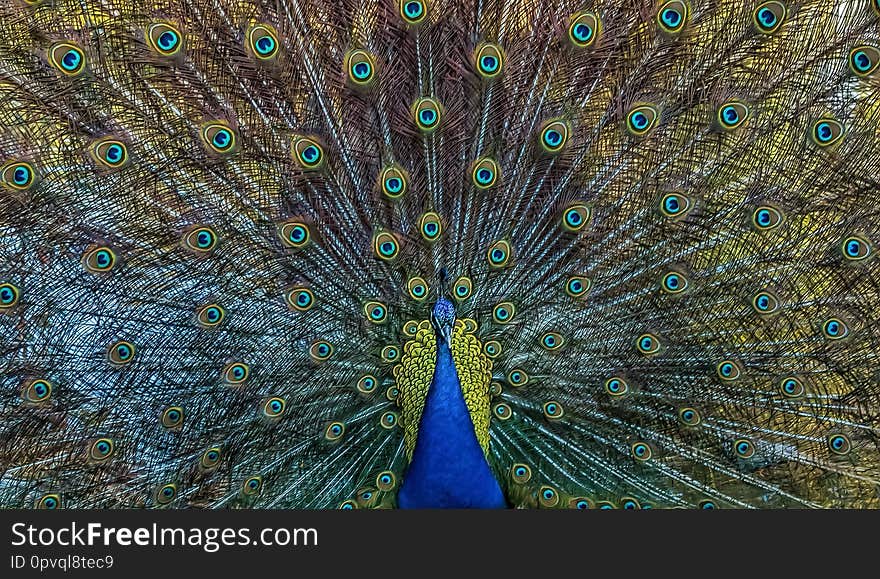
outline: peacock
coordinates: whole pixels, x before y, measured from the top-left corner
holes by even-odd
[[[0,504],[8,508],[416,508],[879,508],[880,504],[880,166],[880,1],[838,0],[6,0],[0,7]]]

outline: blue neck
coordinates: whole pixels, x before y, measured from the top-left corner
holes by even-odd
[[[494,477],[475,434],[472,420],[466,406],[450,349],[442,340],[438,340],[436,368],[428,393],[418,432],[413,457],[398,495],[399,508],[505,508],[506,503],[498,483]]]

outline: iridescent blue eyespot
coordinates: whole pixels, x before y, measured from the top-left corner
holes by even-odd
[[[203,469],[210,470],[218,466],[222,457],[221,449],[218,447],[211,447],[202,454],[200,461],[200,465]]]
[[[338,421],[332,422],[325,428],[324,435],[327,440],[334,441],[340,439],[345,432],[345,424]]]
[[[569,127],[565,122],[558,120],[546,122],[540,133],[540,142],[544,151],[551,154],[560,152],[565,146],[569,138]]]
[[[497,77],[501,72],[504,62],[504,58],[502,53],[500,47],[494,44],[484,43],[479,46],[476,51],[474,57],[478,73],[485,79],[489,79]]]
[[[429,133],[435,130],[440,125],[441,115],[441,107],[438,101],[429,97],[424,97],[417,100],[412,106],[416,124],[419,129],[425,133]]]
[[[365,86],[371,83],[375,77],[375,68],[373,56],[366,51],[358,49],[351,52],[346,58],[349,80],[356,85],[361,86]]]
[[[679,420],[683,425],[691,427],[699,425],[701,422],[701,417],[699,413],[695,408],[686,407],[679,410],[678,415]]]
[[[849,333],[849,329],[844,321],[836,317],[832,317],[824,322],[822,326],[822,331],[826,338],[833,340],[838,340],[847,337]]]
[[[286,246],[294,248],[300,248],[305,246],[310,240],[310,231],[308,226],[304,223],[297,221],[290,221],[281,224],[278,230],[279,238]]]
[[[249,366],[242,362],[234,362],[225,366],[223,373],[223,380],[229,385],[239,385],[245,382],[249,375]]]
[[[23,383],[20,390],[21,396],[25,402],[30,403],[37,404],[46,402],[50,398],[52,391],[52,385],[48,380],[42,379],[37,379],[33,380],[28,380]]]
[[[636,341],[636,346],[639,352],[645,355],[649,355],[657,353],[660,349],[661,345],[660,341],[656,335],[647,333],[638,337]]]
[[[521,484],[527,483],[531,479],[532,473],[530,467],[524,464],[514,464],[511,468],[511,477],[514,482]]]
[[[10,283],[2,283],[0,286],[0,311],[11,308],[17,304],[20,298],[20,292],[18,288]]]
[[[707,510],[712,510],[717,508],[717,506],[713,501],[709,500],[702,500],[704,501],[700,501],[698,505],[700,509]]]
[[[28,163],[20,161],[13,161],[4,165],[0,170],[0,183],[13,191],[23,191],[28,189],[34,184],[35,176],[33,166]]]
[[[629,389],[629,385],[623,378],[617,377],[612,377],[605,382],[605,389],[608,394],[615,397],[621,397],[628,393]]]
[[[177,406],[167,408],[163,411],[160,419],[161,425],[165,428],[170,430],[178,428],[183,424],[184,414],[182,407]]]
[[[572,16],[568,29],[568,36],[571,43],[578,48],[585,48],[593,45],[601,29],[601,24],[597,15],[590,12],[582,12]]]
[[[805,387],[802,381],[798,378],[794,376],[783,377],[779,382],[779,390],[786,398],[798,398],[804,395],[805,391]]]
[[[727,131],[731,131],[741,126],[745,121],[749,114],[749,110],[747,106],[740,102],[736,101],[732,101],[721,105],[718,110],[717,117],[720,127]]]
[[[631,447],[631,453],[634,458],[639,461],[646,461],[651,459],[652,455],[652,451],[649,445],[643,442],[635,442]]]
[[[756,229],[763,231],[771,230],[781,224],[783,217],[780,211],[773,207],[769,206],[760,206],[755,211],[752,218],[752,222]]]
[[[672,0],[661,5],[657,15],[657,21],[663,31],[669,34],[676,34],[682,31],[685,25],[689,14],[689,10],[687,4],[681,0]]]
[[[116,257],[113,251],[105,247],[97,247],[85,253],[82,259],[84,265],[87,270],[92,273],[102,273],[110,271],[113,268],[116,261]]]
[[[819,147],[829,147],[839,142],[843,137],[845,133],[845,128],[841,123],[834,119],[830,118],[823,118],[816,121],[813,126],[812,133],[812,139]]]
[[[659,109],[655,106],[650,104],[643,104],[635,107],[629,112],[626,118],[627,131],[634,136],[641,137],[647,135],[656,125],[660,117]]]
[[[170,23],[166,22],[160,22],[149,25],[144,33],[148,44],[152,50],[163,56],[172,56],[180,51],[182,44],[182,35],[179,29]]]
[[[277,34],[273,28],[264,24],[255,24],[249,28],[247,35],[250,50],[259,60],[267,60],[276,56],[279,49],[279,44]]]
[[[664,275],[661,280],[661,287],[663,291],[669,294],[679,294],[685,291],[689,285],[687,278],[683,274],[673,271]]]
[[[589,221],[591,214],[590,208],[583,204],[574,204],[564,210],[562,218],[562,223],[563,229],[572,232],[580,231]]]
[[[741,371],[739,366],[736,362],[729,360],[725,360],[717,364],[716,368],[716,372],[719,378],[724,381],[736,381],[741,375]]]
[[[755,453],[755,448],[753,443],[747,439],[739,439],[734,441],[733,446],[735,452],[738,457],[745,459],[751,458]]]
[[[842,251],[845,258],[851,261],[860,261],[869,257],[872,253],[872,248],[868,240],[860,236],[850,236],[845,239],[842,244]]]
[[[562,335],[556,332],[546,332],[541,338],[540,342],[543,348],[549,351],[554,351],[560,349],[564,344],[564,339]]]
[[[482,157],[475,162],[471,174],[474,185],[479,189],[486,189],[493,186],[496,183],[499,171],[497,163],[492,159],[488,157]]]
[[[550,420],[556,420],[564,416],[564,412],[563,407],[556,401],[547,401],[543,406],[543,411],[546,418]]]
[[[860,77],[866,77],[874,73],[880,64],[880,48],[870,45],[863,45],[852,49],[849,54],[849,64],[850,68],[854,74]]]
[[[48,59],[51,65],[62,73],[67,76],[74,76],[78,75],[84,71],[86,60],[85,55],[82,49],[71,41],[62,41],[51,45],[48,51]]]
[[[236,136],[229,126],[221,122],[209,122],[202,126],[201,133],[201,138],[212,152],[221,154],[231,152],[235,148],[236,142]]]
[[[785,4],[776,0],[763,3],[757,6],[753,13],[753,23],[758,31],[765,34],[771,34],[777,31],[783,23],[787,12]]]
[[[417,24],[423,21],[427,12],[427,5],[426,0],[400,0],[400,14],[404,21],[412,25]]]
[[[544,485],[539,491],[539,502],[542,507],[555,507],[559,502],[559,494],[554,488]]]
[[[114,442],[108,438],[102,438],[94,441],[90,447],[89,456],[94,461],[102,461],[108,459],[113,455],[115,447]]]
[[[834,453],[840,455],[844,455],[849,453],[851,449],[851,443],[848,437],[842,434],[835,434],[829,436],[827,439],[828,448]]]
[[[660,211],[665,216],[674,219],[679,219],[683,217],[690,211],[692,203],[688,197],[678,193],[670,193],[663,196],[660,201]]]
[[[39,509],[48,510],[54,510],[60,508],[61,505],[60,496],[56,494],[49,494],[41,497],[36,501],[35,508]]]
[[[317,340],[310,345],[309,352],[311,358],[317,362],[321,362],[325,361],[331,357],[333,353],[333,346],[325,340]]]

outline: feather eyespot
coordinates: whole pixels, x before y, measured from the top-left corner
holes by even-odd
[[[650,460],[653,456],[653,452],[650,446],[644,442],[637,442],[631,445],[631,455],[637,460],[643,462]]]
[[[511,255],[511,247],[508,241],[504,240],[499,240],[492,244],[487,251],[487,259],[491,267],[497,269],[505,267],[509,262]]]
[[[819,146],[825,148],[830,147],[840,142],[844,136],[845,132],[845,126],[833,118],[821,118],[814,123],[811,134],[813,141]]]
[[[314,139],[303,136],[298,136],[293,139],[292,146],[293,156],[303,170],[309,171],[321,168],[325,161],[325,155],[324,150],[320,143]]]
[[[698,508],[705,510],[712,510],[717,509],[716,503],[710,500],[703,500],[698,503]]]
[[[52,391],[52,385],[48,380],[42,379],[27,380],[22,384],[21,391],[21,397],[26,402],[34,404],[44,403],[50,399]]]
[[[699,413],[695,408],[690,407],[680,408],[678,415],[678,419],[681,424],[690,427],[698,426],[701,422],[701,417]]]
[[[70,41],[60,41],[51,45],[48,50],[48,59],[50,64],[64,75],[72,77],[79,75],[85,70],[86,60],[85,54],[81,47]]]
[[[400,249],[399,244],[395,236],[388,232],[380,232],[373,238],[373,248],[375,253],[378,258],[384,261],[390,261],[396,258]]]
[[[513,481],[519,484],[524,484],[530,481],[532,474],[532,469],[527,465],[518,463],[511,466],[510,475]]]
[[[165,408],[162,413],[160,419],[161,425],[168,430],[179,428],[182,424],[184,419],[184,412],[182,408],[178,406]]]
[[[106,138],[95,141],[89,148],[89,153],[93,160],[101,167],[108,169],[117,169],[127,164],[129,158],[126,145],[122,141],[112,138]]]
[[[490,188],[497,183],[499,171],[496,161],[488,157],[482,157],[474,163],[471,174],[474,186],[482,190]]]
[[[503,387],[501,383],[496,381],[492,381],[490,385],[489,392],[490,396],[495,397],[499,397],[503,392]]]
[[[201,127],[200,134],[202,141],[206,144],[210,151],[219,154],[225,154],[230,153],[235,149],[237,142],[236,134],[231,127],[222,122],[215,121],[206,123]]]
[[[568,29],[568,37],[570,42],[575,46],[579,48],[584,48],[592,46],[595,42],[601,31],[601,23],[597,15],[591,12],[583,12],[575,14],[571,19]]]
[[[216,446],[208,449],[200,456],[200,466],[205,470],[213,470],[220,464],[222,457],[222,451],[220,447]]]
[[[384,428],[391,429],[397,426],[399,421],[399,417],[397,413],[393,411],[390,411],[383,414],[380,419],[380,425]]]
[[[585,497],[574,497],[569,500],[568,506],[572,509],[582,510],[586,510],[593,509],[595,506],[593,502],[589,499]]]
[[[841,318],[833,317],[825,321],[822,325],[822,334],[828,339],[834,341],[846,338],[849,334],[849,329],[846,323]]]
[[[736,362],[729,360],[723,360],[716,365],[716,375],[723,381],[731,382],[739,379],[741,375],[741,371],[739,366]]]
[[[621,497],[619,503],[621,508],[625,510],[641,510],[641,505],[637,499],[630,497]]]
[[[356,389],[360,392],[364,394],[370,394],[375,391],[378,385],[378,380],[373,376],[368,374],[361,377],[358,381],[356,385]]]
[[[874,73],[880,64],[880,48],[870,45],[864,45],[853,48],[850,52],[848,61],[851,70],[857,77],[866,77]]]
[[[648,134],[656,125],[660,117],[659,109],[655,106],[650,104],[643,104],[635,107],[627,114],[626,121],[626,127],[629,133],[637,137],[642,137]]]
[[[400,389],[396,386],[391,386],[387,388],[385,393],[386,399],[392,402],[396,401],[400,395]]]
[[[630,389],[629,384],[623,378],[615,376],[615,377],[610,378],[606,381],[604,386],[607,393],[614,397],[621,397],[626,395]]]
[[[184,234],[182,241],[185,248],[196,253],[205,254],[209,253],[216,247],[218,239],[216,232],[209,226],[197,226]]]
[[[428,297],[428,286],[425,280],[420,277],[413,277],[408,280],[407,287],[407,292],[411,298],[417,301],[422,301]]]
[[[661,343],[658,337],[651,333],[646,333],[639,336],[636,341],[636,347],[638,351],[644,355],[653,355],[660,351],[661,347]]]
[[[689,9],[687,4],[681,0],[673,0],[663,3],[657,13],[657,21],[662,30],[669,34],[678,34],[684,29],[689,15]]]
[[[572,297],[578,298],[587,294],[592,284],[589,278],[582,276],[570,276],[565,282],[565,293]]]
[[[759,206],[754,212],[752,218],[752,223],[757,230],[762,231],[767,231],[777,227],[783,222],[783,214],[777,209],[770,206]]]
[[[421,235],[426,241],[431,242],[437,241],[442,233],[442,223],[439,215],[434,212],[427,212],[421,217],[419,225]]]
[[[502,350],[502,346],[497,340],[491,340],[484,343],[483,350],[486,356],[492,359],[497,358],[501,354]]]
[[[89,457],[92,461],[99,462],[109,459],[114,454],[115,448],[114,440],[107,438],[100,438],[93,441],[89,449]]]
[[[157,503],[161,505],[165,505],[171,503],[177,495],[177,485],[170,483],[161,486],[156,490],[154,498]]]
[[[328,360],[332,355],[334,350],[332,345],[328,342],[324,340],[319,340],[312,343],[309,349],[309,353],[312,359],[317,362],[322,362]]]
[[[5,164],[0,170],[0,182],[4,186],[14,191],[24,191],[30,189],[34,184],[36,175],[33,166],[27,162],[19,161],[15,161]]]
[[[600,510],[614,510],[617,508],[613,502],[607,501],[600,501],[596,503],[596,507]]]
[[[565,209],[563,213],[561,226],[566,230],[570,232],[578,232],[586,225],[590,218],[591,212],[590,208],[582,204],[575,204]]]
[[[248,29],[247,34],[248,47],[254,56],[260,60],[269,60],[277,56],[280,46],[279,40],[277,34],[273,28],[265,24],[255,24]]]
[[[504,56],[499,46],[490,43],[486,43],[479,46],[475,53],[474,59],[476,68],[479,74],[484,78],[489,79],[497,77],[501,73],[504,63]]]
[[[134,359],[135,351],[134,345],[126,341],[120,341],[110,345],[107,351],[107,358],[109,363],[115,366],[120,367],[129,363]]]
[[[560,502],[559,493],[553,487],[545,485],[540,488],[538,494],[539,500],[539,504],[544,507],[549,508],[555,507]]]
[[[802,380],[795,376],[785,376],[779,382],[779,391],[787,398],[801,398],[805,393],[806,389]]]
[[[787,15],[787,10],[785,4],[776,0],[764,2],[757,6],[753,13],[753,22],[756,29],[760,32],[766,34],[772,34],[779,30],[783,23]]]
[[[379,491],[386,492],[393,490],[396,485],[396,477],[392,471],[383,471],[378,474],[376,478],[376,485]]]
[[[286,402],[283,398],[277,397],[271,397],[265,401],[262,407],[262,412],[265,417],[272,419],[276,419],[280,417],[284,414],[286,407]]]
[[[248,378],[250,370],[248,365],[242,362],[233,362],[225,366],[222,374],[224,382],[228,385],[237,386],[243,384]]]
[[[404,172],[399,167],[391,165],[383,170],[380,177],[380,185],[383,192],[386,196],[392,199],[400,198],[406,192],[407,186],[407,178]]]
[[[380,302],[374,301],[369,301],[364,304],[364,311],[369,322],[376,324],[381,324],[386,322],[388,317],[388,311],[386,306]]]
[[[350,499],[344,501],[339,505],[338,509],[343,510],[354,510],[359,508],[356,502]]]
[[[435,99],[428,97],[424,97],[415,101],[412,107],[412,113],[417,127],[424,133],[430,133],[436,130],[440,125],[442,114],[442,109],[439,102]]]
[[[680,219],[689,213],[692,207],[692,202],[688,197],[679,193],[668,193],[661,198],[659,208],[662,215],[672,219]]]
[[[516,308],[512,302],[501,302],[494,307],[492,313],[494,322],[501,324],[506,324],[512,321],[516,312]]]
[[[416,335],[419,328],[419,324],[414,320],[409,320],[404,323],[402,329],[403,333],[407,336],[411,337]]]
[[[225,310],[219,304],[209,304],[201,307],[197,312],[197,321],[199,325],[206,328],[215,327],[221,324],[225,317]]]
[[[308,226],[304,223],[297,221],[284,222],[280,227],[278,231],[281,241],[287,246],[295,248],[302,248],[310,241],[310,231]]]
[[[845,239],[841,245],[841,250],[845,258],[850,261],[861,261],[872,255],[872,248],[870,242],[861,236],[850,236]]]
[[[421,23],[426,17],[428,8],[426,0],[400,0],[400,14],[402,18],[407,24],[414,25]]]
[[[255,496],[260,494],[262,490],[263,484],[262,478],[259,476],[252,476],[245,480],[242,486],[242,493],[247,496]]]
[[[96,247],[85,253],[82,259],[83,264],[87,271],[94,273],[104,273],[112,270],[116,262],[116,255],[110,248],[104,247]]]
[[[743,438],[734,441],[733,446],[734,452],[739,458],[748,459],[755,455],[756,450],[754,444],[750,440]]]
[[[462,301],[470,297],[473,290],[472,280],[464,275],[456,280],[453,289],[453,294],[457,301]]]
[[[59,495],[54,493],[41,496],[35,503],[35,508],[43,510],[53,510],[61,508],[61,500]]]
[[[827,444],[830,451],[838,455],[847,455],[851,450],[852,446],[850,440],[846,435],[840,434],[834,434],[827,437]]]
[[[540,133],[540,142],[541,146],[545,152],[552,154],[560,152],[566,145],[569,139],[570,134],[569,125],[560,120],[553,120],[544,124]]]
[[[395,362],[399,359],[400,355],[400,351],[398,347],[393,345],[389,345],[382,348],[380,355],[383,361],[387,363],[391,363]]]
[[[565,341],[564,337],[560,333],[551,331],[541,335],[540,342],[541,347],[548,351],[557,351],[564,345]]]
[[[507,379],[508,383],[515,387],[520,387],[524,386],[529,383],[530,377],[523,369],[516,368],[507,373]]]
[[[370,85],[375,78],[375,61],[372,55],[365,51],[359,49],[350,52],[346,58],[346,68],[349,81],[358,86],[364,87]]]
[[[680,294],[688,289],[689,285],[689,281],[682,273],[675,271],[670,271],[661,277],[661,288],[663,292],[670,294]]]
[[[20,297],[20,289],[11,283],[5,282],[7,283],[0,283],[0,311],[11,309],[18,304]]]
[[[749,108],[743,103],[736,101],[731,101],[720,106],[717,112],[717,120],[720,127],[726,131],[732,131],[740,127],[747,119],[750,113]]]
[[[180,30],[175,26],[167,22],[157,22],[148,26],[145,31],[145,38],[150,48],[161,56],[168,57],[176,55],[181,49],[183,45],[183,38]]]
[[[512,415],[512,408],[507,404],[502,402],[493,406],[493,415],[498,419],[503,421],[509,419]]]
[[[543,404],[542,408],[545,417],[549,420],[558,420],[564,416],[564,410],[561,404],[555,400],[551,400]]]
[[[776,312],[779,308],[779,300],[774,294],[767,290],[764,290],[757,293],[751,300],[751,304],[755,312],[761,315],[768,315]]]

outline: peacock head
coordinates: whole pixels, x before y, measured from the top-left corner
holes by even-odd
[[[440,297],[432,308],[431,315],[431,321],[437,335],[442,337],[447,346],[450,346],[452,331],[456,319],[455,308],[451,301],[444,297]]]

